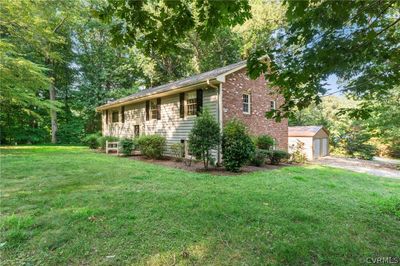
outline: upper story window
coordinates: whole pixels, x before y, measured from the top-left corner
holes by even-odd
[[[186,107],[187,115],[189,116],[198,114],[197,113],[197,96],[196,91],[191,91],[193,92],[188,92],[186,95]]]
[[[113,111],[112,114],[112,122],[114,123],[115,122],[119,122],[119,112],[117,111]]]
[[[157,99],[147,100],[146,103],[146,121],[154,119],[160,120],[161,118],[161,98],[155,98]]]
[[[157,99],[152,99],[154,100],[150,100],[150,119],[157,119],[157,111],[158,113],[157,104]]]
[[[251,106],[251,99],[250,94],[243,94],[242,98],[243,104],[243,113],[248,114],[250,114]]]
[[[275,110],[276,108],[276,103],[273,99],[271,102],[270,100],[270,108],[271,110]]]

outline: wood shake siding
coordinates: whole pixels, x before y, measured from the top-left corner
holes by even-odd
[[[125,111],[124,116],[125,122],[121,123],[121,107],[108,109],[108,125],[106,122],[106,111],[103,112],[103,136],[115,136],[121,138],[125,137],[130,138],[134,138],[134,126],[139,124],[140,130],[140,135],[144,135],[159,134],[166,137],[167,143],[167,147],[166,154],[170,154],[170,146],[175,143],[180,143],[182,139],[187,140],[194,123],[196,116],[187,116],[185,111],[185,118],[180,118],[180,98],[179,93],[169,96],[161,97],[161,120],[153,119],[146,121],[146,101],[132,104],[128,104],[124,106]],[[203,88],[203,108],[207,108],[215,117],[218,122],[218,90],[211,88]],[[112,123],[110,114],[116,110],[120,111],[120,117],[119,122]]]

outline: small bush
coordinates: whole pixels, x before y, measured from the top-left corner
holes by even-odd
[[[376,153],[376,149],[373,145],[367,144],[361,144],[357,149],[357,151],[354,151],[352,155],[354,157],[359,159],[368,160],[372,160]]]
[[[126,156],[132,155],[131,154],[135,147],[135,141],[132,139],[130,139],[126,138],[128,139],[123,139],[119,142],[120,148],[121,153]]]
[[[190,133],[189,138],[189,148],[198,158],[203,160],[204,168],[207,169],[210,162],[211,157],[211,150],[217,148],[220,143],[220,127],[214,116],[212,116],[206,109],[202,111],[201,115],[196,118],[194,125]]]
[[[354,127],[352,131],[350,132],[341,140],[340,145],[343,146],[347,156],[360,159],[369,160],[373,158],[376,153],[376,147],[368,143],[370,139],[370,133],[366,132],[360,128]]]
[[[267,156],[270,161],[270,162],[272,165],[276,165],[280,164],[282,160],[287,159],[289,159],[290,156],[288,152],[280,150],[271,150],[267,152]]]
[[[263,165],[264,165],[265,162],[267,157],[267,150],[260,149],[256,149],[254,153],[251,158],[250,163],[252,165],[259,167]]]
[[[267,135],[260,135],[255,138],[255,144],[258,149],[268,150],[272,149],[272,148],[274,144],[274,140],[271,136]]]
[[[102,136],[98,138],[98,141],[102,150],[105,150],[106,146],[106,141],[111,142],[115,142],[119,140],[119,138],[118,137],[108,136]]]
[[[292,145],[291,147],[293,152],[292,151],[291,158],[290,158],[292,162],[301,163],[305,163],[307,160],[306,154],[304,152],[304,143],[300,141],[297,141],[297,143]]]
[[[184,156],[184,144],[180,143],[173,143],[170,148],[172,153],[175,160],[176,161],[182,161],[182,159]]]
[[[100,146],[99,141],[99,137],[100,137],[98,133],[94,134],[87,135],[84,139],[84,144],[88,146],[91,149],[96,149]]]
[[[154,159],[161,158],[164,152],[165,148],[166,141],[165,137],[158,135],[146,135],[139,137],[137,141],[139,149],[144,156]]]
[[[235,119],[227,123],[223,130],[222,143],[223,163],[226,169],[233,172],[238,172],[243,165],[247,162],[255,150],[254,144],[249,136],[243,123]]]

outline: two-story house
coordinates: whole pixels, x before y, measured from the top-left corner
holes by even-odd
[[[276,147],[283,150],[287,150],[288,144],[288,122],[285,118],[279,123],[265,117],[265,112],[278,107],[283,103],[283,97],[270,87],[263,75],[252,81],[246,74],[246,61],[237,63],[170,83],[140,91],[134,94],[108,103],[97,108],[97,112],[102,112],[102,134],[106,136],[129,137],[135,137],[144,134],[159,134],[165,136],[167,141],[166,155],[170,153],[168,148],[175,143],[183,143],[187,146],[188,137],[197,115],[202,108],[207,108],[215,117],[222,129],[225,123],[231,119],[236,118],[244,122],[247,126],[250,134],[254,135],[269,134],[276,140]],[[221,157],[220,151],[214,151],[219,161]]]

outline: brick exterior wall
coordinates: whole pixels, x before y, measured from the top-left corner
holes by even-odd
[[[279,149],[288,151],[288,119],[283,119],[278,123],[271,119],[267,119],[265,116],[265,112],[270,110],[270,101],[275,100],[277,109],[284,101],[283,97],[272,90],[268,87],[264,76],[262,76],[256,80],[251,80],[246,74],[246,69],[243,69],[226,76],[226,82],[222,84],[222,101],[223,123],[226,124],[231,118],[236,118],[244,122],[248,128],[250,134],[254,135],[269,134],[277,140],[278,148]],[[243,104],[242,100],[243,94],[251,94],[251,114],[243,114]]]

